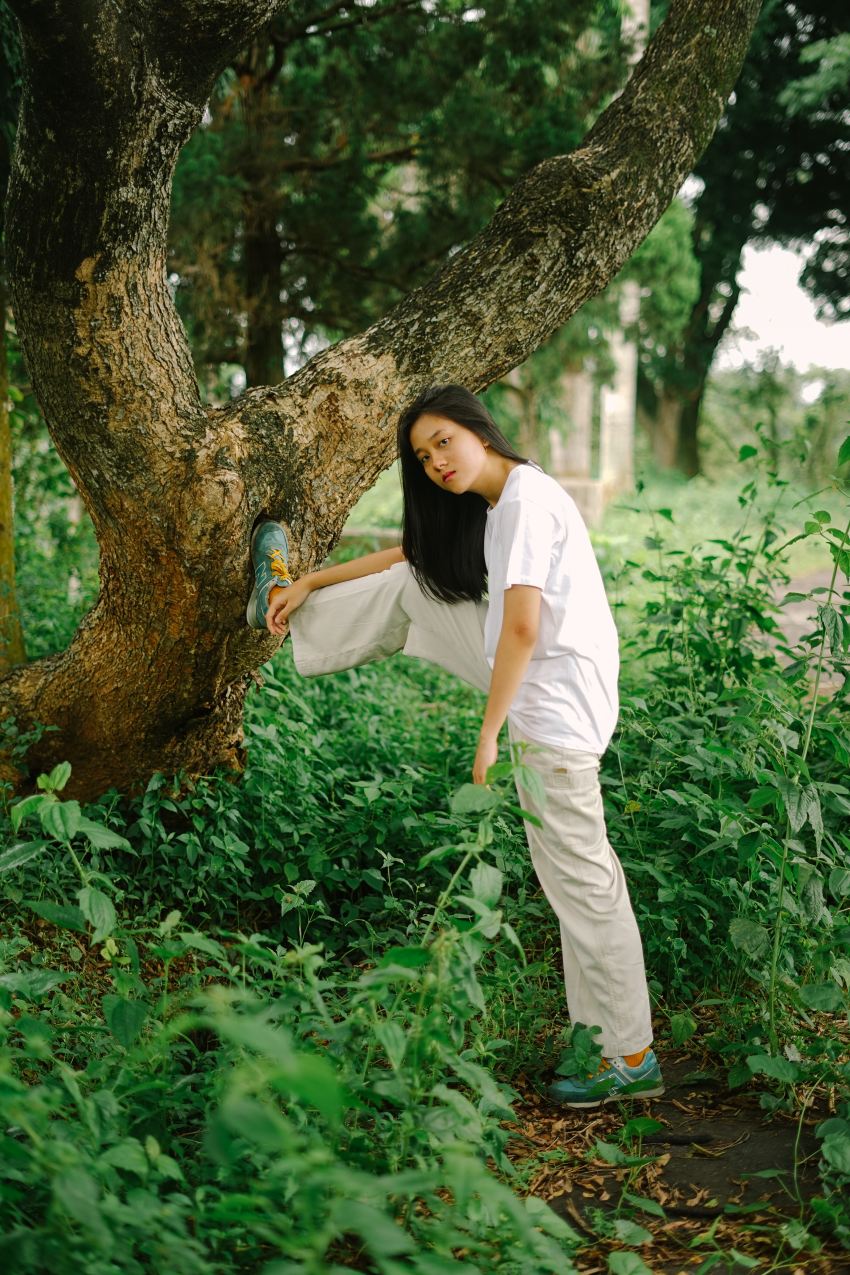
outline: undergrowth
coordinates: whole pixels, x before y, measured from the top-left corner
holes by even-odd
[[[313,1273],[358,1270],[389,1275],[571,1270],[581,1238],[540,1203],[513,1192],[504,1132],[520,1071],[541,1083],[558,1059],[565,1028],[556,927],[531,875],[506,761],[489,791],[464,786],[480,719],[481,698],[430,667],[401,659],[308,683],[297,678],[285,646],[250,699],[246,721],[249,762],[242,780],[154,778],[137,802],[112,793],[85,810],[63,797],[67,765],[43,778],[38,795],[10,805],[0,869],[4,892],[0,946],[0,1253],[13,1271]],[[819,1126],[823,1188],[794,1234],[799,1248],[817,1230],[850,1245],[847,1023],[850,986],[848,662],[848,526],[816,503],[789,510],[785,485],[776,476],[743,487],[740,526],[688,550],[665,542],[673,511],[646,508],[635,518],[651,525],[641,552],[608,568],[623,635],[622,724],[602,768],[609,832],[630,880],[659,1021],[677,1044],[698,1039],[733,1085],[758,1087],[765,1112],[804,1113],[821,1093],[833,1111]],[[812,633],[790,650],[780,623],[789,537],[819,542],[832,579],[812,600]]]

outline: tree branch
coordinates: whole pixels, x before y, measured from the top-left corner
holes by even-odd
[[[319,354],[283,386],[250,391],[240,403],[225,411],[225,422],[237,416],[262,446],[266,468],[255,477],[266,506],[297,518],[296,487],[318,523],[333,532],[353,496],[366,489],[394,457],[394,423],[400,408],[428,382],[457,380],[479,390],[524,360],[546,337],[611,280],[658,219],[707,144],[736,79],[759,8],[758,0],[674,0],[667,18],[659,28],[623,93],[609,106],[576,152],[538,164],[518,183],[489,224],[426,285],[410,294],[368,331]],[[335,446],[332,485],[327,478],[330,446]]]

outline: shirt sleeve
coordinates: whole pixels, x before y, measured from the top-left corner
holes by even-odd
[[[514,585],[528,585],[543,589],[548,579],[554,549],[562,534],[559,522],[551,511],[523,500],[510,501],[500,514],[499,538],[502,542],[504,555],[504,589]]]

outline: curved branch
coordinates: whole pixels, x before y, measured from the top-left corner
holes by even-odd
[[[429,381],[458,381],[480,389],[523,361],[542,341],[611,280],[658,219],[708,143],[737,76],[759,8],[759,0],[675,0],[621,96],[608,107],[575,153],[543,162],[521,179],[489,224],[426,285],[410,294],[369,330],[318,355],[283,386],[252,391],[224,417],[237,418],[264,448],[266,500],[287,515],[297,481],[313,513],[331,529],[344,518],[344,510],[393,459],[393,423],[401,406]],[[332,485],[326,477],[329,450],[334,447]]]

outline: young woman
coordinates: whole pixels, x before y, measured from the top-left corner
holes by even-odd
[[[307,677],[354,666],[400,651],[434,662],[485,692],[487,700],[472,770],[473,781],[482,784],[496,758],[500,730],[507,719],[511,741],[526,743],[522,762],[539,772],[546,796],[541,805],[525,790],[520,799],[542,822],[525,825],[533,866],[560,925],[568,1009],[572,1021],[601,1028],[602,1063],[597,1074],[557,1079],[549,1088],[551,1098],[575,1107],[591,1107],[625,1096],[652,1097],[664,1091],[654,1051],[642,949],[621,866],[607,839],[598,775],[599,762],[617,722],[618,639],[588,534],[574,503],[559,484],[513,450],[481,402],[465,388],[449,385],[426,390],[402,415],[397,433],[405,504],[402,546],[290,580],[286,567],[286,539],[278,523],[262,522],[251,540],[256,582],[248,610],[248,622],[280,635],[291,630],[296,668]]]

